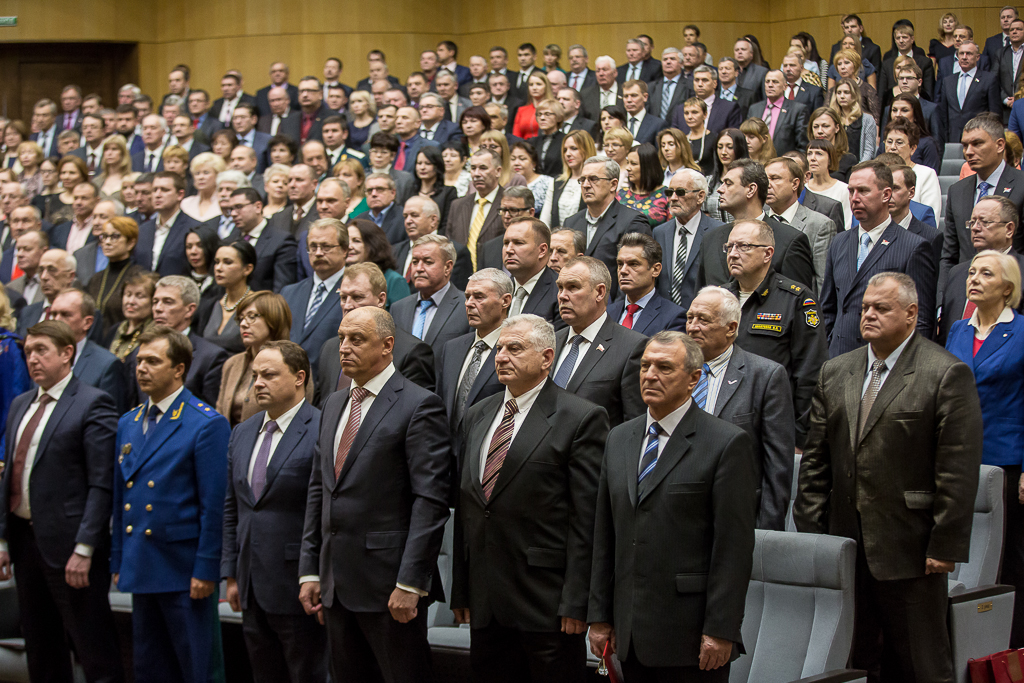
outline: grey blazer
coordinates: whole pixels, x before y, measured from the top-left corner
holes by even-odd
[[[814,282],[810,284],[816,295],[819,294],[828,254],[828,248],[837,232],[837,227],[833,221],[825,216],[804,206],[798,204],[792,225],[803,232],[809,240],[812,252],[812,261],[814,269]]]
[[[451,284],[448,290],[439,304],[429,326],[425,331],[422,340],[432,347],[435,358],[439,357],[445,343],[470,331],[465,308],[465,298],[464,293]],[[413,294],[392,304],[390,311],[397,327],[412,333],[419,300],[419,294]]]

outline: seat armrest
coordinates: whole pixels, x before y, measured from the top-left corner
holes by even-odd
[[[1012,593],[1015,591],[1014,586],[1002,585],[993,585],[981,586],[950,597],[950,605],[954,605]]]
[[[850,669],[845,669],[841,670],[835,670],[821,674],[801,679],[793,683],[846,683],[863,680],[867,681],[867,672],[862,670]]]

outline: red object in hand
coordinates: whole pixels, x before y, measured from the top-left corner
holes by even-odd
[[[607,675],[611,683],[621,683],[616,666],[612,659],[612,654],[609,650],[610,641],[605,644],[602,654],[602,661],[605,675]]]

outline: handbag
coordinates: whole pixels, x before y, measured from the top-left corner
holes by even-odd
[[[1024,655],[1021,654],[1024,650],[1006,650],[978,659],[970,659],[968,664],[971,683],[1024,683]]]

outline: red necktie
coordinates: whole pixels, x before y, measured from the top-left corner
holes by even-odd
[[[626,307],[627,313],[621,324],[628,329],[632,329],[635,315],[641,308],[638,304],[628,304]]]
[[[795,90],[794,86],[790,85],[791,86],[787,86],[787,90],[786,99],[791,100],[795,99],[794,98],[794,90]]]
[[[968,301],[965,307],[964,313],[962,319],[966,320],[971,318],[973,314],[977,307],[975,303],[971,301]]]
[[[43,417],[46,405],[53,399],[47,394],[43,394],[39,399],[37,408],[30,419],[17,445],[14,459],[12,466],[9,501],[9,510],[13,511],[20,506],[22,499],[22,482],[28,450],[35,433]]]
[[[369,393],[364,387],[357,387],[351,391],[350,402],[350,415],[342,435],[335,461],[335,476],[337,480],[343,468],[348,455],[361,424],[361,418],[362,402]]]
[[[405,273],[405,280],[411,284],[412,282],[412,261],[410,258],[410,263]]]
[[[574,73],[571,85],[571,87],[575,90],[579,91],[578,83],[579,75]]]
[[[192,121],[193,128],[194,130],[198,129],[199,125],[199,118],[193,118]]]
[[[400,170],[404,170],[405,159],[406,153],[407,144],[404,140],[400,140],[400,149],[394,164],[394,168]]]
[[[313,123],[313,116],[304,114],[302,116],[300,138],[303,143],[307,140]]]
[[[65,114],[64,121],[65,122],[64,129],[67,130],[71,130],[73,126],[73,120],[69,114]]]

